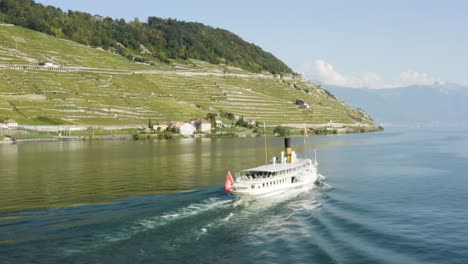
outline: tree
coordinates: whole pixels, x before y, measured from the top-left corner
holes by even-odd
[[[290,130],[286,128],[281,126],[276,126],[274,130],[273,129],[274,134],[281,136],[284,136],[289,135]]]
[[[148,128],[152,129],[153,131],[154,127],[153,123],[151,119],[152,118],[148,118]]]
[[[215,132],[216,130],[216,118],[217,114],[215,113],[208,113],[206,117],[206,118],[210,120],[212,131]]]
[[[221,112],[221,116],[226,118],[230,120],[235,120],[235,115],[233,113],[229,112]]]
[[[242,115],[236,122],[235,125],[237,126],[244,127],[246,126],[246,122],[244,122],[244,119]]]

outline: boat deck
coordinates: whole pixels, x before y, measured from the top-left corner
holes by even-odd
[[[257,167],[244,170],[243,172],[275,172],[284,171],[300,167],[306,165],[307,165],[310,160],[300,159],[302,160],[298,160],[294,163],[280,163],[270,164],[259,166]]]

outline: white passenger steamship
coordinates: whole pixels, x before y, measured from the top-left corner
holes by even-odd
[[[236,196],[265,197],[285,192],[289,190],[305,187],[313,187],[314,184],[326,178],[318,173],[318,164],[315,156],[314,160],[308,159],[302,159],[298,158],[295,152],[291,150],[290,138],[285,138],[285,151],[281,151],[281,157],[278,161],[277,158],[273,158],[269,164],[245,170],[235,174],[235,182],[228,170],[226,177],[225,186],[224,190]]]

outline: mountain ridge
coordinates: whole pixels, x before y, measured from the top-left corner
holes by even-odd
[[[438,84],[427,86],[414,85],[404,87],[381,89],[359,88],[351,88],[328,85],[325,87],[341,99],[356,107],[362,108],[372,115],[377,122],[382,122],[406,124],[435,123],[468,123],[468,118],[464,113],[468,113],[468,87],[456,84],[449,84]]]
[[[198,23],[181,21],[174,19],[164,19],[156,17],[149,17],[146,23],[136,20],[127,22],[122,19],[115,19],[72,10],[66,12],[52,6],[45,6],[30,0],[1,0],[0,5],[0,11],[5,22],[20,26],[94,47],[100,47],[117,53],[133,61],[148,63],[159,61],[168,63],[174,59],[194,59],[206,61],[215,64],[225,64],[243,69],[252,72],[258,73],[266,71],[275,74],[294,73],[289,67],[271,53],[265,51],[255,44],[249,43],[233,33],[223,29],[215,28]]]

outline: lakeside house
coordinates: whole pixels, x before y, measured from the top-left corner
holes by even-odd
[[[179,127],[180,134],[184,136],[188,136],[193,135],[193,134],[196,130],[195,126],[193,124],[186,122],[184,124]]]
[[[169,126],[165,123],[167,122],[162,121],[158,121],[153,127],[155,129],[161,131],[165,131],[168,127]]]
[[[169,128],[171,129],[175,129],[174,128],[178,130],[180,129],[180,128],[184,123],[185,122],[175,121],[171,121],[169,124]]]
[[[216,120],[216,126],[217,128],[221,128],[225,127],[225,125],[222,121],[218,120]]]
[[[204,118],[200,118],[196,120],[195,121],[194,123],[197,130],[202,133],[211,133],[211,122],[208,120]]]

